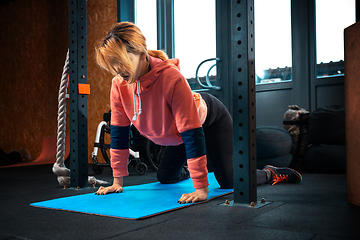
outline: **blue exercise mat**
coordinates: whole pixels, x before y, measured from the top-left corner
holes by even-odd
[[[192,180],[190,179],[178,183],[169,184],[152,183],[134,186],[127,186],[122,193],[115,193],[104,195],[95,195],[95,193],[85,194],[39,202],[30,204],[31,206],[52,209],[79,212],[82,213],[129,219],[142,219],[166,212],[171,211],[185,207],[191,206],[198,203],[181,204],[177,203],[182,194],[195,191],[192,184]],[[210,200],[233,192],[233,189],[220,189],[213,173],[208,173],[209,189],[209,195],[207,200],[199,203],[202,203]]]

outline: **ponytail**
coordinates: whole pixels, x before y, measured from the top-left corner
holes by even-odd
[[[147,50],[147,52],[150,56],[161,59],[162,61],[163,59],[163,61],[168,59],[168,57],[166,53],[164,51],[160,50]]]

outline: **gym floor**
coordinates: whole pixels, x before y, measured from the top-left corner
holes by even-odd
[[[303,173],[303,182],[299,184],[286,184],[280,183],[273,186],[268,184],[258,186],[258,199],[264,198],[271,203],[260,208],[256,208],[220,205],[227,200],[233,200],[233,194],[228,195],[211,201],[141,220],[131,220],[31,207],[30,203],[62,197],[94,192],[93,187],[80,190],[61,188],[51,170],[51,165],[19,167],[0,169],[0,180],[1,184],[0,207],[0,239],[253,239],[312,239],[317,240],[360,239],[360,207],[347,204],[346,175],[313,174]],[[156,181],[156,173],[150,169],[143,175],[137,175],[134,170],[130,167],[130,176],[125,179],[125,185],[136,185]],[[98,179],[112,181],[111,169],[106,167],[101,175],[95,175]],[[88,175],[93,175],[90,165]],[[160,198],[153,201],[161,201]]]

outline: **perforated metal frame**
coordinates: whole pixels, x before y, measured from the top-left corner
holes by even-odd
[[[71,187],[78,187],[82,188],[88,186],[88,125],[87,102],[87,95],[81,94],[78,93],[78,83],[87,84],[87,19],[86,0],[69,0],[69,56],[70,64],[69,68],[70,82],[70,101],[69,105],[70,109],[70,171]]]
[[[221,92],[219,96],[230,112],[233,118],[234,136],[234,147],[233,151],[234,157],[234,203],[248,204],[252,202],[256,202],[257,197],[256,166],[256,121],[255,58],[254,13],[254,0],[216,0],[217,44],[217,57],[220,58],[217,69],[217,81],[221,87]]]
[[[222,89],[219,96],[233,116],[234,136],[234,203],[245,203],[256,202],[257,195],[256,170],[256,119],[255,84],[254,7],[254,0],[216,0],[217,40],[217,56],[221,59],[217,67],[218,81]],[[86,0],[70,0],[69,5],[69,37],[70,59],[70,113],[71,149],[70,153],[71,163],[71,187],[82,187],[87,185],[87,161],[88,156],[87,149],[87,96],[77,94],[77,83],[87,83],[86,42]],[[118,1],[118,21],[134,21],[134,4],[133,0]],[[159,37],[165,39],[159,44],[160,48],[168,48],[173,50],[173,40],[165,35],[173,32],[173,21],[170,25],[172,29],[165,31],[166,26],[161,25],[164,19],[169,19],[160,16]],[[162,5],[162,15],[169,16],[173,20],[173,0],[158,0],[158,10]],[[121,15],[122,10],[130,11],[129,15]],[[164,41],[170,42],[165,45]]]

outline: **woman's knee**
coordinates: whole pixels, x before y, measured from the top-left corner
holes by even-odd
[[[174,176],[166,172],[164,172],[158,171],[157,174],[157,178],[160,183],[164,184],[168,184],[173,183],[174,179],[173,180]]]
[[[167,184],[176,183],[186,179],[190,178],[190,174],[189,170],[185,167],[182,167],[181,170],[175,172],[171,171],[165,171],[167,170],[162,171],[158,171],[157,176],[158,181],[163,184]]]

